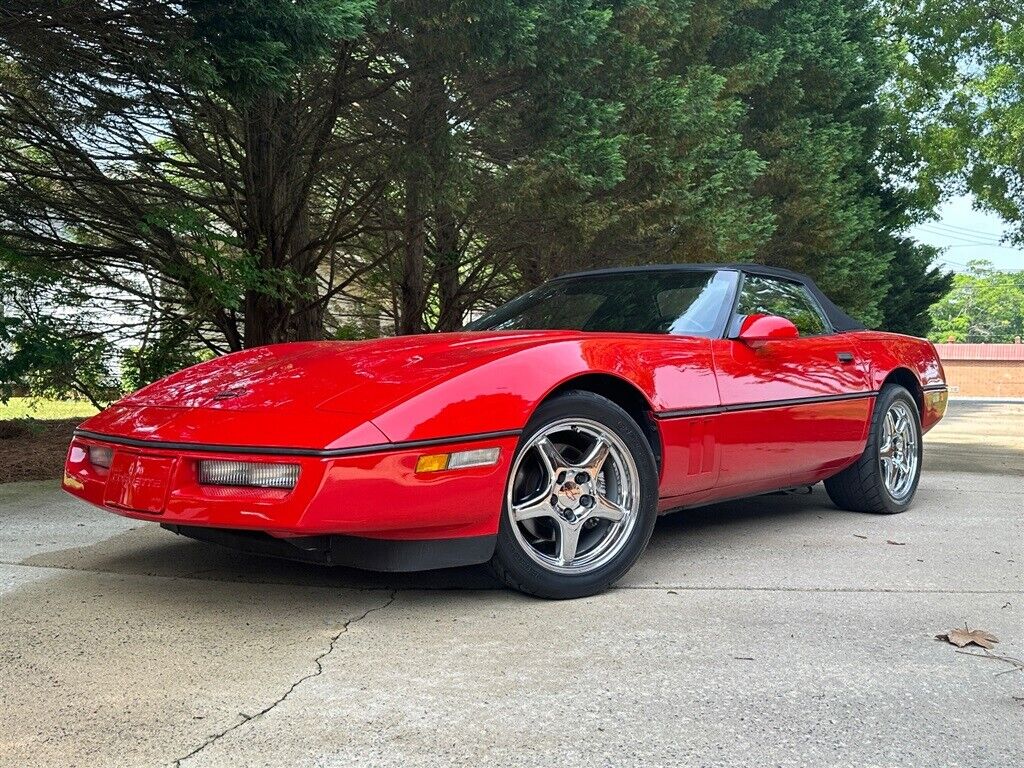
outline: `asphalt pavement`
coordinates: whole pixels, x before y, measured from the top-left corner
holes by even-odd
[[[1024,674],[1001,660],[963,653],[933,636],[965,623],[998,635],[997,654],[1024,659],[1024,403],[954,403],[946,420],[926,438],[925,469],[914,508],[898,516],[859,515],[835,510],[820,485],[809,495],[775,495],[663,517],[643,558],[616,590],[569,603],[539,601],[498,588],[480,568],[395,576],[300,565],[239,554],[90,508],[48,483],[0,484],[0,765],[7,766],[617,766],[1024,766]]]

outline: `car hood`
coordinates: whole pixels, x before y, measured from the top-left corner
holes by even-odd
[[[388,408],[449,378],[524,348],[580,336],[577,332],[546,331],[542,332],[457,333],[410,336],[361,341],[303,342],[265,346],[228,355],[183,370],[137,391],[83,424],[80,429],[111,435],[161,441],[246,446],[333,448],[389,442],[387,437],[368,422]]]

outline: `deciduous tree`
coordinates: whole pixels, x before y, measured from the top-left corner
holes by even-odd
[[[1024,272],[1014,272],[994,269],[988,261],[972,261],[968,272],[954,275],[952,290],[931,308],[931,313],[934,324],[930,336],[934,341],[950,341],[984,343],[1011,343],[1024,335]]]
[[[905,168],[928,209],[950,193],[971,193],[981,206],[1001,215],[1012,227],[1011,240],[1024,245],[1024,11],[1020,0],[926,0],[911,3],[889,0],[883,4],[890,25],[888,33],[897,39],[902,53],[891,94],[902,120],[902,128],[919,157]]]

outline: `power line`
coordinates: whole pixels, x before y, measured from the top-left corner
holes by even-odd
[[[966,247],[975,248],[980,247],[995,248],[1014,251],[1024,254],[1024,252],[1018,247],[998,244],[984,243],[966,243],[962,244],[956,244],[940,246],[938,247],[949,248],[961,248]]]
[[[956,266],[964,268],[970,268],[969,265],[943,258],[939,257],[937,261],[948,266]]]
[[[949,266],[960,267],[964,269],[970,269],[971,265],[951,260],[947,258],[939,257],[935,260],[944,265]],[[993,267],[993,270],[997,272],[1024,272],[1024,268],[1014,267]]]
[[[999,241],[993,240],[980,241],[964,235],[959,235],[938,230],[931,229],[927,226],[922,226],[921,229],[928,234],[958,241],[974,245],[987,245],[996,246],[1000,245]]]
[[[954,225],[941,221],[925,221],[920,225],[946,229],[955,232],[974,236],[995,237],[996,235],[990,231],[987,231]]]
[[[982,241],[969,239],[965,237],[954,235],[948,233],[935,231],[922,227],[922,230],[925,234],[950,240],[959,241],[953,244],[944,244],[936,247],[950,248],[971,247],[985,247],[1024,252],[1019,246],[1007,245],[997,241]]]

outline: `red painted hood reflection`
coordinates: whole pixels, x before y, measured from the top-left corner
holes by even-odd
[[[577,332],[507,332],[436,334],[350,342],[332,341],[272,345],[224,356],[178,372],[127,397],[82,425],[83,429],[106,434],[161,441],[287,447],[336,448],[388,442],[390,438],[369,422],[392,406],[464,373],[524,349],[582,337]]]
[[[436,382],[519,349],[576,334],[560,332],[496,333],[492,334],[474,333],[431,334],[360,341],[330,341],[270,345],[225,356],[187,369],[144,388],[122,400],[122,404],[186,408],[206,408],[233,411],[288,407],[300,402],[305,409],[314,408],[334,412],[372,414]]]

